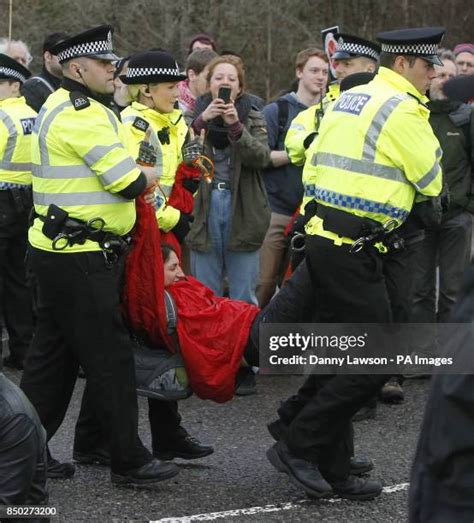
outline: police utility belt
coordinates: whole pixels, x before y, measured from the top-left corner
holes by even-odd
[[[322,219],[324,230],[329,231],[347,239],[344,243],[350,244],[350,253],[356,253],[367,247],[383,242],[383,244],[378,250],[383,253],[404,250],[404,240],[393,232],[398,225],[396,220],[391,220],[383,225],[377,221],[357,216],[338,209],[326,206],[318,202],[315,215]],[[317,234],[324,237],[324,234]]]
[[[66,249],[66,247],[78,244],[82,245],[88,240],[98,243],[102,250],[106,259],[109,263],[113,263],[117,260],[119,256],[126,252],[131,243],[131,235],[120,236],[103,230],[106,222],[100,217],[94,218],[86,222],[74,218],[70,218],[68,213],[52,203],[48,208],[46,216],[35,214],[35,216],[44,222],[42,230],[43,234],[48,238],[52,240],[52,246],[54,250],[59,251]]]

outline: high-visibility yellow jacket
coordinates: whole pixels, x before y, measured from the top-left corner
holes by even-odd
[[[27,105],[24,97],[19,97],[15,98],[10,98],[0,101],[0,182],[11,183],[21,185],[31,185],[32,180],[31,167],[31,139],[33,127],[37,113]]]
[[[285,138],[285,148],[292,163],[299,166],[303,165],[306,160],[306,152],[309,145],[305,141],[310,135],[318,131],[318,128],[321,122],[322,117],[326,111],[329,104],[338,98],[340,91],[339,84],[331,84],[326,95],[321,103],[309,107],[297,115],[292,121]]]
[[[140,171],[126,147],[127,132],[114,113],[95,100],[88,98],[89,105],[76,110],[66,89],[60,88],[47,99],[39,114],[34,128],[32,142],[33,198],[35,210],[39,215],[46,216],[49,204],[54,204],[68,212],[69,216],[86,222],[98,217],[105,221],[104,230],[120,235],[128,234],[136,221],[135,200],[128,200],[116,193],[126,188],[140,176]],[[29,232],[29,241],[34,247],[53,252],[52,241],[42,233],[43,222],[37,218]],[[99,243],[87,240],[84,244],[67,247],[63,252],[94,251],[100,250]]]
[[[123,123],[130,133],[129,149],[133,157],[138,156],[139,145],[144,137],[147,126],[143,124],[143,120],[148,123],[152,130],[157,136],[153,141],[153,145],[158,145],[157,164],[160,177],[159,182],[161,190],[157,189],[156,193],[157,201],[157,208],[156,215],[160,229],[168,233],[177,223],[181,214],[179,210],[167,205],[164,196],[168,197],[173,187],[177,169],[182,160],[181,150],[188,131],[185,120],[180,110],[175,110],[171,113],[164,114],[137,102],[134,102],[121,113]],[[164,128],[169,130],[164,133],[169,137],[163,136],[160,141],[159,137]]]
[[[441,149],[428,121],[429,111],[423,102],[424,98],[408,80],[389,69],[381,67],[376,77],[369,84],[356,87],[343,93],[336,102],[330,106],[321,125],[318,139],[310,146],[303,174],[306,189],[319,203],[383,223],[395,219],[400,226],[410,213],[416,193],[433,198],[440,193],[442,186],[442,174],[440,165]],[[321,230],[321,220],[314,216],[306,226],[307,234],[314,234]]]

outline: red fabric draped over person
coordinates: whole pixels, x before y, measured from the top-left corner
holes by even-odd
[[[193,390],[201,398],[221,402],[229,401],[234,395],[236,374],[240,366],[252,323],[259,310],[257,307],[240,301],[215,296],[212,291],[192,277],[172,285],[167,289],[174,298],[178,313],[177,333],[181,352]],[[167,333],[164,288],[163,261],[161,251],[161,237],[153,208],[145,204],[142,197],[137,202],[137,223],[133,232],[133,247],[127,258],[126,267],[125,300],[125,312],[131,329],[153,346],[166,346],[170,351],[174,351],[173,343]]]
[[[187,165],[182,161],[177,170],[173,188],[168,199],[168,204],[182,212],[189,214],[192,214],[194,203],[194,198],[191,192],[187,190],[183,187],[183,181],[187,179],[199,179],[201,175],[200,169],[196,167]],[[173,247],[179,258],[181,261],[181,247],[173,232],[166,232],[161,231],[161,241],[168,244]]]

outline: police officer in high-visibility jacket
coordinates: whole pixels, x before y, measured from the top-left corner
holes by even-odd
[[[20,96],[20,87],[31,73],[19,63],[6,55],[0,54],[0,233],[0,275],[2,282],[2,291],[0,296],[5,324],[9,337],[8,343],[10,354],[4,361],[5,366],[22,370],[24,361],[33,333],[32,298],[26,281],[25,256],[27,244],[28,216],[32,206],[31,183],[31,134],[37,113],[26,104],[24,97]]]
[[[168,52],[156,51],[147,51],[131,56],[126,75],[120,78],[128,86],[133,102],[122,113],[122,121],[132,136],[129,147],[133,156],[138,153],[139,144],[150,125],[153,132],[159,153],[157,163],[161,169],[160,186],[156,192],[158,205],[156,214],[160,229],[165,232],[172,231],[181,244],[189,230],[192,217],[165,203],[172,191],[177,169],[182,160],[182,150],[188,131],[182,111],[174,107],[178,97],[178,82],[186,79],[186,75],[182,74],[175,59]]]
[[[113,113],[94,99],[94,93],[105,94],[113,91],[113,61],[117,59],[112,49],[112,27],[100,26],[58,43],[53,50],[62,65],[64,77],[62,87],[50,96],[41,110],[36,122],[32,146],[33,178],[33,195],[36,217],[29,233],[31,263],[38,282],[40,298],[37,331],[26,361],[21,386],[35,407],[50,439],[62,422],[75,384],[79,363],[84,370],[89,390],[110,445],[112,483],[142,485],[170,478],[178,472],[176,467],[153,458],[137,436],[138,415],[133,356],[129,339],[121,316],[119,280],[121,263],[136,216],[134,199],[155,183],[156,174],[153,168],[142,172],[125,148],[126,131]]]
[[[381,247],[387,229],[401,225],[409,214],[415,199],[419,195],[433,199],[439,195],[442,185],[439,144],[430,127],[424,94],[435,74],[433,63],[440,63],[436,53],[444,31],[441,27],[394,31],[377,35],[382,47],[380,71],[371,83],[347,90],[327,112],[321,125],[319,138],[311,145],[303,176],[312,183],[318,212],[307,224],[306,257],[316,298],[315,321],[319,323],[385,323],[391,321],[391,310],[382,270]],[[284,437],[269,450],[268,457],[277,468],[287,473],[310,494],[320,497],[333,492],[343,497],[362,500],[373,498],[382,492],[381,483],[349,475],[353,442],[351,418],[379,389],[388,377],[380,375],[337,375],[309,377],[299,394],[301,403],[299,412],[292,419],[284,418],[285,404],[279,410]]]
[[[121,77],[128,86],[131,96],[135,101],[121,113],[123,123],[130,133],[128,147],[133,157],[137,156],[146,131],[150,129],[150,142],[157,145],[157,167],[160,171],[160,188],[165,194],[158,193],[157,198],[161,204],[157,211],[157,217],[160,228],[168,229],[178,216],[177,223],[182,222],[181,228],[175,224],[172,231],[180,230],[178,237],[182,239],[189,229],[180,217],[180,211],[169,206],[165,206],[164,195],[169,196],[173,185],[177,168],[182,159],[181,149],[188,131],[181,110],[173,108],[178,96],[178,83],[184,78],[175,60],[169,53],[160,51],[145,51],[131,57],[128,65],[127,77]],[[148,398],[152,449],[153,454],[157,457],[168,460],[177,457],[184,459],[196,459],[211,455],[214,450],[212,446],[203,444],[195,437],[191,437],[181,424],[177,401],[162,401]],[[84,461],[82,451],[91,439],[100,429],[96,422],[87,415],[83,407],[76,427],[74,457],[76,461]]]
[[[339,33],[335,35],[337,47],[331,58],[336,76],[336,81],[330,84],[326,95],[319,104],[310,107],[300,113],[293,119],[285,139],[285,146],[291,162],[296,165],[303,165],[306,160],[306,152],[319,129],[323,117],[330,103],[335,101],[340,96],[340,82],[349,75],[360,72],[376,72],[380,51],[380,46],[370,41],[348,34]]]
[[[335,36],[337,43],[336,51],[331,57],[336,76],[336,81],[329,85],[327,94],[318,105],[312,106],[298,114],[292,121],[285,139],[285,147],[291,162],[296,165],[304,165],[307,159],[307,153],[308,149],[317,135],[324,115],[331,104],[337,100],[340,95],[340,84],[343,79],[353,74],[365,72],[374,73],[377,69],[380,52],[380,45],[350,34],[338,33]],[[305,207],[314,197],[304,183],[304,194],[299,213],[305,217],[300,216],[294,226],[294,232],[303,232],[303,228],[306,222],[311,216],[313,212],[311,206],[305,212]]]

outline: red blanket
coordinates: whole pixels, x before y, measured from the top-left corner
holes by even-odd
[[[210,290],[193,278],[189,277],[184,281],[174,284],[168,288],[176,303],[178,312],[177,330],[180,348],[193,390],[200,398],[223,402],[230,400],[234,396],[235,378],[247,341],[251,325],[259,309],[244,302],[217,297]],[[174,351],[172,341],[166,333],[166,317],[164,301],[164,282],[160,232],[158,228],[154,210],[140,198],[137,201],[137,224],[133,232],[133,247],[127,258],[124,306],[130,327],[153,346],[167,346],[169,350]]]

